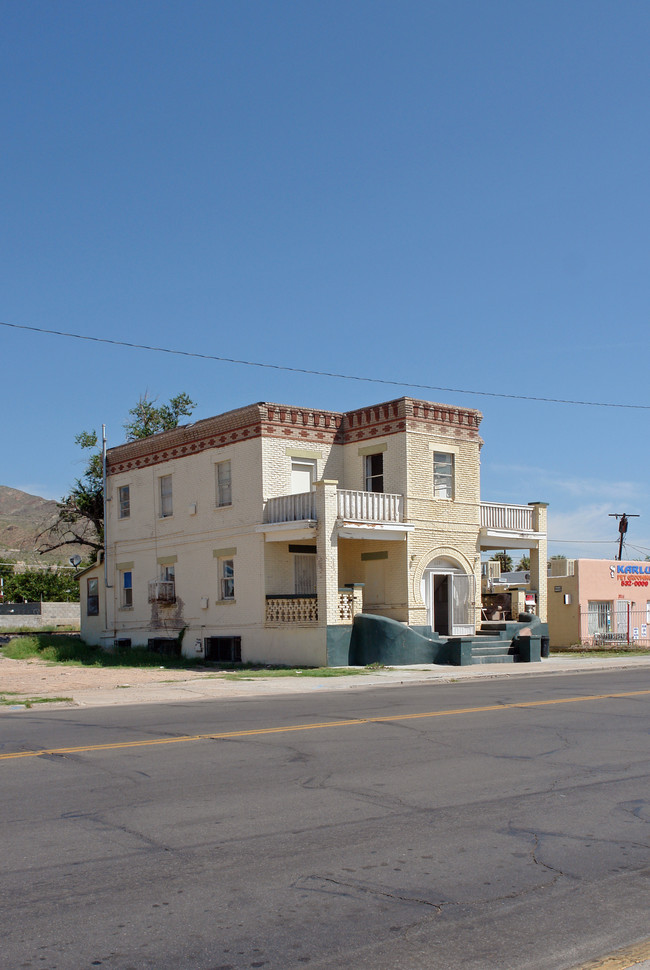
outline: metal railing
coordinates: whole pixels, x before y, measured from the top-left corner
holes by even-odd
[[[148,603],[173,603],[176,601],[175,590],[175,581],[165,581],[155,580],[148,583]]]
[[[584,645],[614,649],[632,647],[650,647],[650,619],[646,605],[641,609],[633,609],[630,601],[599,602],[592,610],[580,613],[580,642]]]

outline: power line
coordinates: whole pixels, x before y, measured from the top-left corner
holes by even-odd
[[[127,348],[234,364],[323,377],[431,391],[436,391],[513,400],[618,409],[650,410],[650,405],[577,400],[513,394],[498,392],[465,389],[330,372],[258,361],[252,361],[176,349],[147,345],[112,339],[11,323],[0,321],[0,326],[19,330],[52,335]]]
[[[611,544],[615,541],[610,539],[596,540],[589,540],[567,539],[554,539],[548,538],[546,542],[555,542],[583,544]]]

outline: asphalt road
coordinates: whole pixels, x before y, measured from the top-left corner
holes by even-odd
[[[341,968],[384,970],[564,970],[650,937],[650,670],[530,678],[162,705],[19,713],[0,719],[1,964],[5,968],[207,970]]]

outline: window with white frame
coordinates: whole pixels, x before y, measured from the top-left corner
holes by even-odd
[[[87,583],[86,614],[89,616],[97,616],[99,613],[99,582],[97,578],[88,578]]]
[[[383,452],[369,454],[364,456],[364,469],[365,491],[372,492],[384,492],[384,473]]]
[[[174,564],[160,564],[160,580],[163,582],[175,582],[175,568]]]
[[[160,476],[159,483],[160,517],[169,517],[173,514],[172,491],[172,475]]]
[[[120,602],[121,608],[132,608],[133,604],[133,579],[131,570],[122,570],[120,573]]]
[[[219,593],[221,601],[234,600],[235,595],[234,584],[234,560],[231,558],[221,558],[219,561]]]
[[[454,499],[454,454],[443,452],[434,452],[434,498]]]
[[[216,464],[216,505],[219,507],[230,506],[232,503],[232,488],[231,465],[230,460],[226,460]]]
[[[119,510],[119,519],[130,517],[130,485],[120,486],[118,490]]]

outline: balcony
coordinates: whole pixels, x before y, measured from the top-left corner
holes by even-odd
[[[382,523],[399,523],[403,521],[403,496],[395,494],[337,489],[337,515],[340,520]],[[264,511],[264,523],[271,524],[316,520],[315,493],[310,492],[298,494],[281,496],[267,500]]]
[[[155,581],[150,581],[148,585],[148,603],[157,603],[165,605],[170,605],[176,603],[175,588],[175,581],[163,581],[157,580]]]
[[[513,505],[502,503],[489,503],[483,502],[480,506],[480,532],[479,541],[481,550],[513,548],[531,549],[539,547],[539,543],[546,540],[546,522],[545,505],[541,503],[526,505]]]
[[[480,508],[480,523],[482,528],[498,530],[508,532],[533,532],[533,510],[531,506],[512,505],[482,502]]]
[[[267,500],[264,511],[264,523],[271,524],[312,520],[316,520],[315,492],[301,493],[281,496]]]
[[[376,522],[403,522],[403,495],[396,494],[338,489],[337,494],[337,509],[339,518],[345,520]]]

